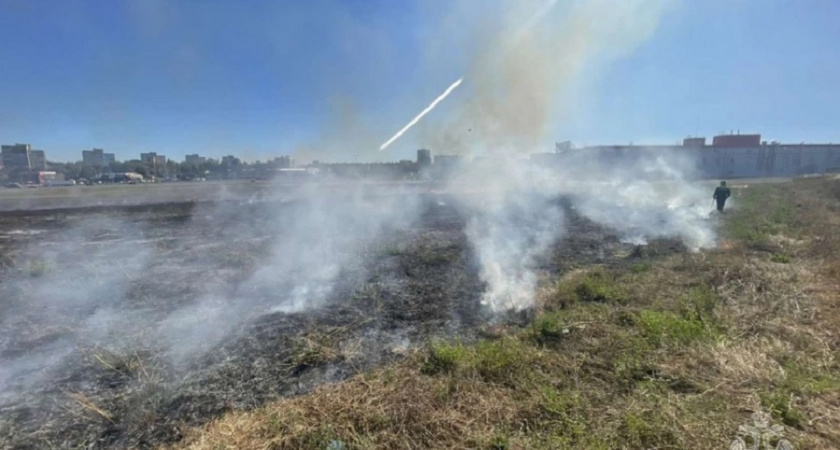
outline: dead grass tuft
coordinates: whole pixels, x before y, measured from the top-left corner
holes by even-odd
[[[348,346],[340,347],[339,344],[346,330],[337,327],[320,330],[313,330],[299,337],[294,338],[292,344],[292,364],[297,367],[303,368],[316,366],[333,361],[343,357],[352,357],[358,348],[352,345]]]
[[[217,429],[223,433],[190,435],[192,442],[184,448],[325,448],[331,441],[338,440],[360,448],[434,448],[449,447],[467,437],[493,433],[491,424],[515,421],[518,408],[503,387],[470,379],[422,376],[416,369],[416,359],[396,366],[358,377],[343,384],[322,388],[310,395],[300,397],[253,412],[234,413],[224,420],[207,426],[204,430]]]
[[[69,398],[73,400],[78,407],[74,410],[67,409],[73,415],[80,416],[86,413],[96,418],[107,420],[109,422],[113,422],[113,415],[95,403],[91,399],[80,393],[65,393]]]

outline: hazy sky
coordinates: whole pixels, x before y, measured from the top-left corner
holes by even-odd
[[[81,160],[81,150],[95,147],[116,153],[117,159],[136,159],[141,151],[156,151],[177,159],[194,152],[216,157],[231,153],[252,160],[309,150],[306,154],[329,160],[352,160],[359,147],[378,147],[458,77],[469,62],[469,33],[492,33],[494,5],[514,0],[286,0],[195,1],[189,0],[0,0],[0,143],[24,142],[45,150],[50,160]],[[840,2],[831,0],[681,0],[667,10],[654,34],[630,53],[588,71],[575,83],[574,105],[554,126],[556,134],[544,140],[548,151],[555,141],[570,139],[576,144],[670,143],[691,134],[710,136],[721,131],[762,132],[769,140],[840,142],[840,25]],[[385,159],[413,158],[416,149],[425,146],[420,133],[408,133],[381,156]],[[445,120],[446,109],[463,100],[464,92],[455,92],[432,120]]]

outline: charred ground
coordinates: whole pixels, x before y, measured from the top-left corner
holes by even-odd
[[[230,448],[381,448],[574,449],[639,448],[708,449],[731,448],[840,448],[840,372],[838,368],[840,241],[836,230],[840,220],[840,180],[828,177],[775,184],[733,186],[732,210],[716,218],[720,247],[695,253],[669,253],[668,246],[635,247],[625,259],[604,258],[600,264],[561,267],[563,274],[537,290],[537,311],[525,327],[494,327],[477,340],[435,339],[397,363],[357,375],[344,382],[324,385],[306,394],[273,401],[252,410],[234,411],[201,427],[184,428],[185,439],[164,448],[191,450]],[[589,250],[584,260],[598,260],[587,243],[576,248]],[[573,248],[576,239],[565,241]]]
[[[478,303],[484,288],[464,232],[467,208],[447,196],[431,195],[421,197],[421,213],[409,228],[383,228],[375,237],[353,246],[356,254],[346,258],[328,296],[315,307],[300,312],[271,312],[283,286],[294,284],[293,274],[277,273],[280,288],[271,292],[250,285],[251,276],[268,258],[274,241],[283,231],[285,217],[294,217],[304,205],[292,202],[236,201],[6,213],[0,219],[0,257],[2,261],[0,355],[3,393],[0,399],[0,446],[17,448],[72,447],[100,448],[146,446],[179,439],[182,426],[203,423],[230,410],[251,409],[275,399],[305,393],[322,384],[340,381],[367,369],[397,360],[412,348],[425,345],[432,337],[453,336],[469,340],[479,335],[489,319]],[[566,234],[538,263],[538,270],[549,279],[573,268],[595,263],[624,264],[642,255],[633,246],[622,244],[614,234],[578,216],[566,205]],[[196,311],[236,315],[228,319],[178,316],[209,297],[215,300]],[[167,323],[195,320],[194,328],[161,338]],[[647,247],[647,252],[682,252],[679,243],[663,242]],[[218,303],[246,297],[247,301],[233,309]],[[206,340],[203,327],[220,327]],[[99,282],[101,289],[87,289]]]

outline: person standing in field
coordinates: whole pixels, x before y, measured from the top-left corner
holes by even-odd
[[[719,186],[714,190],[713,198],[717,204],[717,210],[722,213],[723,211],[726,200],[730,197],[731,193],[729,188],[726,185],[726,181],[721,181]]]

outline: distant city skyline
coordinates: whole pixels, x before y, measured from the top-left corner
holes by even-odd
[[[805,140],[783,141],[768,139],[762,133],[742,133],[740,129],[706,136],[689,135],[683,138],[661,143],[640,142],[585,144],[579,144],[569,141],[556,141],[553,147],[538,149],[521,156],[525,157],[565,151],[573,149],[595,149],[615,147],[654,148],[669,148],[674,147],[741,148],[745,149],[761,147],[769,144],[790,147],[805,144],[807,148],[826,146],[840,149],[840,143]],[[18,153],[23,149],[28,154],[35,154],[40,164],[45,162],[66,163],[80,163],[93,166],[106,166],[115,162],[139,161],[151,165],[157,164],[164,165],[169,160],[179,163],[201,164],[211,159],[223,163],[236,159],[249,163],[261,162],[266,163],[274,162],[283,167],[291,167],[296,164],[308,165],[314,161],[298,161],[293,155],[269,155],[260,159],[248,160],[235,153],[229,153],[220,157],[213,157],[197,153],[184,155],[181,159],[171,158],[164,154],[156,152],[145,152],[123,158],[118,157],[113,153],[107,153],[104,149],[96,148],[81,151],[82,158],[63,160],[50,158],[45,150],[29,150],[32,146],[28,143],[3,144],[4,154],[8,151]],[[313,160],[323,163],[337,164],[362,163],[392,163],[409,160],[430,164],[436,157],[465,156],[446,152],[436,152],[430,149],[417,149],[414,158],[384,159],[377,161],[359,161],[343,159],[317,159]],[[20,158],[15,155],[10,158]]]
[[[473,39],[499,31],[506,0],[417,0],[402,2],[383,0],[315,0],[308,2],[252,1],[246,7],[240,2],[120,1],[53,2],[9,0],[0,11],[0,25],[11,39],[0,41],[0,143],[25,142],[45,151],[50,161],[78,161],[84,149],[103,148],[120,160],[137,159],[141,153],[155,152],[181,162],[188,153],[215,158],[233,154],[246,161],[267,160],[286,154],[304,162],[314,159],[334,161],[413,159],[418,148],[429,148],[435,155],[449,152],[427,139],[476,90],[471,78],[421,124],[380,154],[377,147],[413,117],[449,84],[467,72],[477,51]],[[594,42],[583,50],[593,52],[563,87],[565,94],[539,147],[551,152],[555,141],[570,140],[579,146],[637,143],[672,144],[689,135],[712,136],[721,132],[764,133],[767,139],[785,142],[840,142],[840,92],[834,87],[840,76],[840,27],[836,26],[840,3],[827,0],[795,2],[749,0],[697,2],[661,0],[643,4],[627,0],[629,5],[668,4],[650,25],[631,17],[651,30],[632,49]],[[565,10],[559,8],[545,19],[547,27],[557,26]],[[592,0],[596,7],[609,8],[609,1]]]

